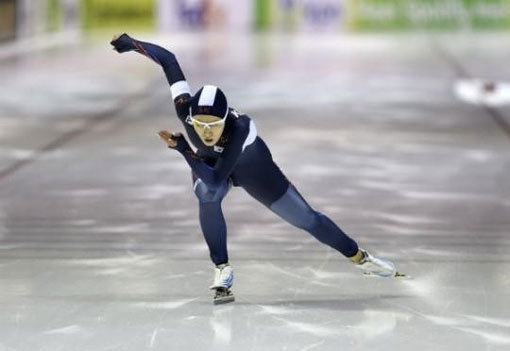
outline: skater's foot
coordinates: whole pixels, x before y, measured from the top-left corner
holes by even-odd
[[[210,286],[210,289],[215,290],[214,301],[213,299],[215,305],[224,303],[233,302],[235,299],[231,288],[233,283],[233,270],[231,266],[227,263],[223,264],[217,265],[214,270],[214,281],[212,286]]]
[[[372,256],[367,250],[359,249],[357,256],[361,253],[362,256],[355,265],[359,269],[363,270],[365,275],[372,275],[382,277],[390,277],[395,276],[396,273],[394,264],[390,261]]]
[[[229,263],[224,263],[226,264],[221,264],[216,266],[214,270],[214,280],[213,285],[210,286],[210,289],[224,288],[228,289],[232,286],[234,277],[233,274],[233,270]]]

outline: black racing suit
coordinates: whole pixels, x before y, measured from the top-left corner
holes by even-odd
[[[169,83],[178,117],[182,123],[191,142],[198,149],[195,153],[184,138],[180,138],[176,149],[182,154],[192,169],[194,190],[199,200],[200,224],[210,251],[212,261],[217,265],[228,262],[226,239],[226,225],[221,206],[221,202],[232,184],[243,188],[252,196],[289,223],[307,231],[321,241],[348,257],[355,256],[359,246],[325,215],[312,209],[273,161],[272,156],[266,144],[258,135],[253,121],[246,115],[229,108],[224,130],[219,140],[214,146],[208,147],[203,143],[193,127],[190,116],[191,91],[174,54],[159,46],[131,38],[127,34],[123,34],[111,43],[118,52],[135,51],[148,57],[162,66]]]

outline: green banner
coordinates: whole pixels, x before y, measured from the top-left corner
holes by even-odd
[[[269,29],[271,22],[271,5],[270,0],[255,0],[255,25],[256,29]]]
[[[413,29],[458,29],[462,28],[485,29],[510,29],[510,0],[347,0],[348,25],[351,30],[378,30]]]
[[[154,19],[155,13],[154,9],[155,5],[155,0],[82,0],[82,9],[83,21],[85,28],[89,29],[114,28],[118,27],[123,29],[130,28],[152,28],[155,23]]]

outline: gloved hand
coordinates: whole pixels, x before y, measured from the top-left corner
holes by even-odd
[[[175,149],[176,150],[182,153],[186,151],[191,150],[191,148],[188,142],[182,134],[183,133],[170,133],[169,131],[163,130],[159,132],[158,133],[158,134],[162,140],[166,142],[169,148]]]
[[[115,35],[110,43],[114,48],[117,52],[122,53],[137,49],[136,48],[134,44],[134,39],[125,33],[124,33],[120,35]]]

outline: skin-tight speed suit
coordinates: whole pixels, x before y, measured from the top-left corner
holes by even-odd
[[[270,151],[265,143],[257,134],[254,122],[246,115],[229,108],[224,131],[218,143],[211,147],[206,146],[195,131],[190,118],[190,105],[193,98],[188,84],[174,54],[159,46],[131,38],[126,33],[111,42],[118,52],[134,51],[144,55],[161,65],[168,81],[177,113],[192,143],[197,149],[195,154],[184,138],[180,139],[176,148],[182,154],[192,170],[194,191],[199,200],[199,210],[200,224],[209,249],[212,261],[217,265],[228,262],[227,243],[226,244],[227,229],[221,206],[222,201],[232,185],[242,187],[253,197],[287,222],[306,231],[323,243],[335,249],[347,257],[353,257],[358,251],[358,245],[325,215],[315,210],[307,203],[274,162]]]

